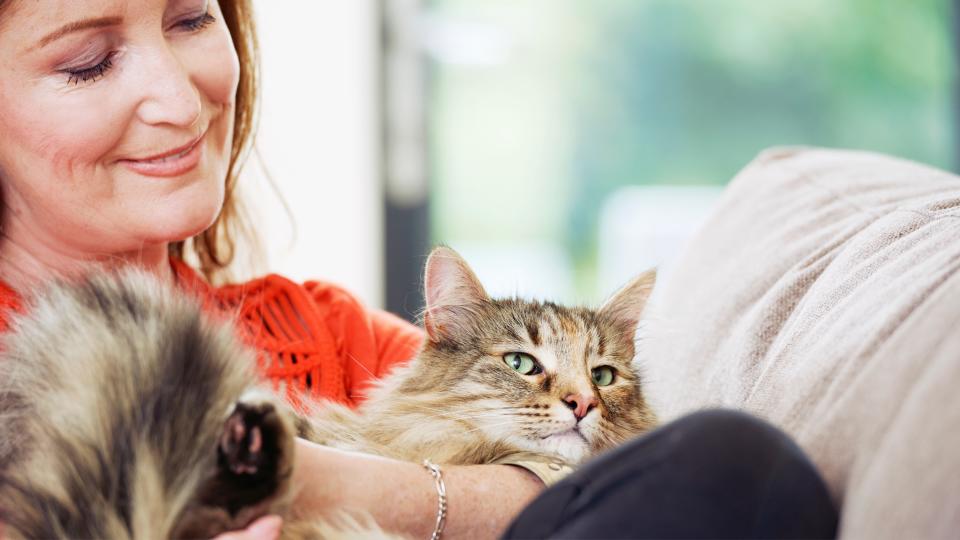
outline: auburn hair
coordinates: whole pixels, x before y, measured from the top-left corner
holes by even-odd
[[[202,233],[188,240],[174,243],[169,246],[171,255],[182,259],[191,258],[203,275],[211,282],[223,281],[230,278],[228,270],[236,255],[236,249],[239,241],[248,241],[255,249],[258,245],[254,230],[248,225],[242,204],[236,192],[236,185],[243,165],[252,147],[256,129],[259,92],[259,46],[251,0],[227,0],[220,3],[223,18],[230,31],[240,66],[240,77],[236,97],[232,147],[226,179],[224,203],[220,213],[212,225]]]

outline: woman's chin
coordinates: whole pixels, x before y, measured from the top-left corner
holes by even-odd
[[[221,210],[220,205],[194,209],[186,212],[182,208],[178,211],[172,211],[163,215],[155,215],[154,219],[144,225],[144,232],[142,236],[145,242],[154,244],[178,242],[189,239],[202,233],[214,223]]]

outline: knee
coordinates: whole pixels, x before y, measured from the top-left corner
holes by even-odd
[[[744,413],[727,410],[711,410],[694,414],[676,421],[676,428],[683,436],[676,438],[674,450],[678,452],[676,459],[685,462],[689,470],[696,470],[701,482],[716,487],[716,492],[722,492],[743,503],[743,511],[751,514],[755,537],[784,536],[776,531],[791,531],[787,536],[830,537],[836,533],[837,515],[827,487],[813,464],[789,436],[766,422]]]
[[[673,428],[678,435],[676,439],[678,451],[701,463],[722,462],[729,467],[756,469],[775,465],[779,467],[791,462],[806,465],[806,458],[801,450],[787,435],[763,420],[738,411],[717,409],[698,412],[677,420]]]
[[[766,444],[783,440],[788,440],[785,434],[763,420],[743,412],[727,409],[715,409],[696,412],[677,420],[677,427],[703,442],[708,442],[714,440],[723,440],[729,442],[741,441],[752,446],[750,443]]]

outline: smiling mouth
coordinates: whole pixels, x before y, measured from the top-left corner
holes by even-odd
[[[202,144],[208,132],[204,131],[200,136],[186,145],[176,148],[164,153],[141,159],[123,159],[118,161],[133,171],[145,176],[162,177],[170,177],[182,175],[194,169],[198,164],[202,156],[203,145]]]
[[[206,136],[206,130],[203,133],[190,142],[186,144],[163,153],[152,156],[141,158],[136,158],[124,159],[120,161],[140,163],[161,163],[170,161],[181,158],[192,150]]]
[[[154,164],[159,163],[165,163],[179,159],[183,157],[191,151],[196,145],[200,141],[198,140],[182,151],[174,154],[170,154],[163,157],[139,160],[129,160],[132,161],[136,161],[142,163],[150,163]]]

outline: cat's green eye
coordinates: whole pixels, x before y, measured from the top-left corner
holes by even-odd
[[[512,369],[523,375],[534,375],[542,372],[542,369],[535,359],[530,355],[525,353],[512,352],[504,355],[504,362]]]
[[[593,382],[598,386],[606,386],[611,384],[615,377],[615,373],[614,369],[608,366],[602,366],[593,369],[591,373]]]

